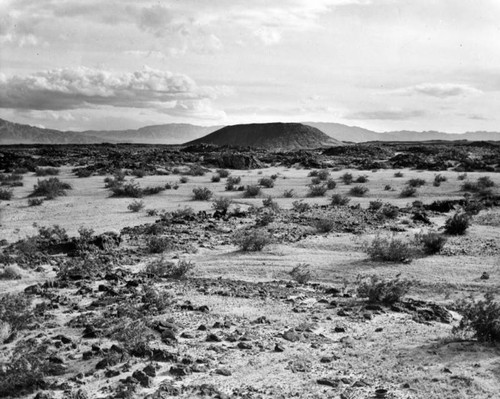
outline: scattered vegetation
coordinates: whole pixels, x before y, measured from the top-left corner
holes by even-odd
[[[226,169],[217,169],[217,171],[216,171],[218,175],[222,178],[227,178],[230,174],[230,172]]]
[[[357,293],[358,297],[367,298],[370,303],[380,303],[386,305],[391,305],[401,300],[410,290],[413,284],[412,282],[408,280],[400,279],[399,275],[392,279],[384,280],[373,274],[370,278],[358,278]]]
[[[407,185],[410,187],[417,188],[422,186],[426,184],[426,182],[424,179],[420,178],[413,178],[407,181]]]
[[[307,194],[308,197],[320,197],[325,195],[327,191],[328,190],[326,185],[324,184],[312,184],[310,185],[309,186],[309,190]]]
[[[289,273],[293,280],[300,284],[305,284],[309,282],[314,276],[312,271],[310,265],[306,263],[300,263],[292,269]]]
[[[28,200],[28,206],[32,207],[33,206],[39,206],[43,204],[44,200],[43,198],[31,198],[29,199]]]
[[[411,261],[415,253],[415,248],[407,241],[394,236],[388,237],[377,235],[366,249],[366,251],[372,260],[388,262],[406,262]]]
[[[239,247],[243,251],[260,251],[264,249],[264,247],[271,244],[273,240],[271,234],[267,230],[263,229],[240,229],[233,234],[232,240],[233,244]]]
[[[454,328],[454,332],[460,331],[465,332],[471,332],[479,342],[500,342],[500,305],[492,293],[486,293],[484,300],[477,301],[473,299],[458,301],[456,308],[463,316],[458,326]]]
[[[164,237],[152,236],[147,241],[147,246],[146,244],[147,251],[148,253],[157,254],[165,252],[174,250],[174,246],[171,241],[168,237]]]
[[[399,178],[405,177],[404,176],[404,174],[400,171],[398,171],[394,173],[394,177]]]
[[[292,203],[292,209],[297,212],[302,213],[312,210],[310,204],[307,203],[302,201],[303,200],[297,200]]]
[[[193,189],[193,199],[199,201],[207,201],[211,199],[213,195],[213,192],[206,187],[197,187]]]
[[[48,200],[54,199],[60,196],[66,196],[66,191],[72,188],[70,184],[60,181],[57,177],[52,177],[45,180],[38,180],[38,184],[34,185],[34,191],[28,196],[33,197],[44,197]]]
[[[248,185],[245,187],[244,196],[245,197],[256,197],[261,194],[261,189],[259,186],[255,185]]]
[[[433,185],[433,186],[438,187],[442,184],[440,183],[447,181],[447,178],[444,176],[440,174],[435,175]]]
[[[330,204],[335,207],[339,206],[343,206],[347,205],[350,201],[350,197],[349,199],[347,196],[339,194],[333,194],[331,198]]]
[[[132,212],[138,212],[142,210],[145,206],[144,202],[140,200],[135,200],[127,206],[127,209],[131,211]]]
[[[293,189],[288,189],[290,190],[285,190],[283,193],[283,197],[286,198],[293,198],[295,194]]]
[[[351,173],[345,172],[341,177],[342,182],[347,185],[350,185],[353,181],[353,177]]]
[[[403,188],[400,193],[400,197],[403,198],[415,197],[417,193],[417,189],[415,187],[411,186],[407,186]]]
[[[189,273],[195,268],[195,265],[191,262],[184,260],[179,260],[177,263],[161,258],[150,262],[147,264],[145,269],[145,273],[154,275],[163,278],[182,279],[186,278]]]
[[[349,191],[349,194],[356,197],[362,197],[370,190],[366,187],[357,185],[357,186],[352,187]]]
[[[444,229],[447,234],[454,235],[464,235],[469,226],[470,226],[471,218],[465,211],[457,211],[454,215],[447,219],[444,226]]]

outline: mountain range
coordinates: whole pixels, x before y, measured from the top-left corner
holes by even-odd
[[[15,123],[0,119],[0,144],[90,144],[107,142],[114,143],[173,144],[177,145],[192,141],[205,136],[222,128],[224,126],[200,126],[188,124],[168,124],[148,126],[138,129],[124,130],[84,131],[80,132],[72,131],[62,131]],[[469,132],[461,134],[447,133],[432,131],[419,132],[413,131],[395,131],[381,133],[358,127],[335,123],[319,122],[304,122],[303,124],[317,129],[336,140],[344,142],[387,141],[419,141],[442,140],[500,141],[500,133],[483,131]]]

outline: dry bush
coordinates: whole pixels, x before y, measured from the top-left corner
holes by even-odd
[[[13,195],[13,191],[9,189],[4,188],[0,188],[0,200],[3,200],[8,201],[12,199]]]
[[[282,196],[285,198],[293,198],[295,194],[293,189],[289,189],[284,191]]]
[[[447,234],[454,235],[464,235],[469,226],[470,226],[471,218],[466,212],[462,211],[457,211],[454,215],[447,219],[444,226],[444,229]]]
[[[146,265],[145,273],[153,275],[164,278],[181,279],[186,278],[189,272],[190,272],[196,267],[192,262],[181,260],[176,263],[162,258],[156,260],[152,261]]]
[[[395,279],[384,280],[373,274],[370,278],[358,278],[357,295],[359,297],[368,298],[369,303],[380,303],[386,305],[391,305],[401,300],[410,290],[413,284],[412,281],[400,279],[398,275]]]
[[[270,177],[264,177],[260,179],[259,178],[258,184],[266,188],[273,188],[275,183],[274,181],[275,180]]]
[[[261,194],[261,189],[259,186],[255,185],[248,185],[245,187],[244,196],[245,197],[255,197]]]
[[[166,251],[171,251],[175,249],[175,247],[172,243],[170,239],[166,237],[161,237],[153,236],[149,238],[147,242],[146,247],[148,253],[154,253],[152,254],[162,253]]]
[[[349,191],[349,194],[353,196],[359,197],[363,197],[369,190],[367,187],[359,186],[360,185],[352,187]]]
[[[416,250],[412,244],[405,240],[397,238],[393,236],[389,237],[385,237],[377,235],[366,249],[366,251],[372,260],[390,262],[398,262],[409,261],[414,257]]]
[[[297,212],[302,213],[306,212],[311,210],[311,205],[302,201],[303,200],[297,201],[299,200],[292,202],[292,209]]]
[[[340,206],[345,206],[350,202],[350,198],[346,197],[345,195],[337,194],[333,194],[331,198],[330,204],[335,207]]]
[[[426,233],[417,234],[415,238],[417,243],[422,246],[425,253],[431,255],[439,253],[442,249],[446,243],[447,239],[446,237],[439,233],[434,231],[430,231]]]
[[[66,190],[71,189],[71,185],[67,183],[60,181],[57,177],[52,177],[45,180],[38,180],[37,184],[34,187],[34,191],[28,196],[33,197],[44,197],[47,199],[53,199],[59,196],[66,196]]]
[[[417,192],[417,190],[415,187],[411,186],[406,186],[405,189],[404,187],[400,193],[400,197],[403,198],[413,197],[416,196]]]
[[[211,199],[213,195],[213,192],[206,187],[197,187],[193,189],[193,198],[194,200],[203,201],[207,201]]]
[[[230,174],[230,172],[226,169],[217,169],[216,171],[218,175],[222,178],[227,178]]]
[[[138,212],[142,210],[145,206],[144,202],[140,200],[135,200],[127,206],[127,210],[128,209],[132,212]]]
[[[294,280],[300,284],[305,284],[309,282],[314,276],[314,274],[311,270],[310,265],[305,263],[300,263],[292,269],[289,273],[289,274],[293,279]]]
[[[0,322],[8,324],[12,331],[19,331],[27,328],[35,321],[36,317],[32,307],[32,302],[30,298],[22,293],[17,294],[6,294],[0,298]]]
[[[212,174],[211,181],[212,182],[220,182],[221,178],[221,176],[217,174],[213,175]]]
[[[349,185],[353,182],[353,177],[351,173],[346,172],[341,176],[341,180],[342,180],[344,184]]]
[[[280,208],[279,204],[275,201],[273,200],[272,196],[269,196],[262,200],[264,208],[268,208],[276,212],[277,212],[281,209]]]
[[[35,175],[40,177],[51,176],[55,176],[59,174],[59,169],[51,167],[44,168],[38,167],[35,170]]]
[[[418,178],[414,178],[407,181],[407,186],[417,188],[422,186],[426,184],[426,182],[424,179]]]
[[[216,211],[226,214],[233,202],[231,198],[225,197],[219,197],[215,199],[214,199],[212,203],[212,208]]]
[[[321,218],[315,221],[314,222],[314,226],[317,230],[318,232],[325,233],[329,232],[333,230],[335,226],[335,221],[329,218]]]
[[[337,184],[334,179],[333,181],[333,179],[331,179],[331,178],[326,181],[326,186],[328,190],[332,190],[336,188]]]
[[[473,299],[467,300],[460,300],[456,305],[456,309],[463,316],[458,326],[454,328],[454,332],[461,331],[471,331],[480,342],[500,342],[500,303],[496,302],[493,293],[487,293],[484,300],[477,301]]]
[[[232,239],[233,244],[239,247],[243,251],[261,251],[265,246],[270,245],[273,241],[272,236],[267,230],[263,229],[240,229],[233,234]]]
[[[31,198],[29,199],[28,200],[28,206],[32,207],[33,206],[39,206],[43,204],[44,200],[43,198]]]
[[[307,194],[308,197],[320,197],[325,195],[327,191],[328,190],[326,185],[324,184],[312,184],[310,185],[309,186],[309,190]]]
[[[403,177],[405,175],[400,171],[394,173],[394,177],[399,178]]]

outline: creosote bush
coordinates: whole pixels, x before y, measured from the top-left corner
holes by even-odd
[[[59,196],[66,196],[66,190],[71,189],[71,185],[67,183],[60,181],[57,177],[52,177],[45,180],[38,180],[37,184],[34,187],[34,191],[28,196],[33,197],[44,197],[49,200],[54,199]]]
[[[300,284],[305,284],[309,282],[313,277],[313,272],[312,272],[309,264],[305,263],[300,263],[292,269],[289,273],[289,274],[292,278],[294,280]]]
[[[336,188],[337,184],[334,179],[333,181],[333,179],[331,179],[331,178],[326,181],[326,186],[328,190],[332,190]]]
[[[440,183],[447,181],[447,178],[444,176],[440,174],[435,175],[433,185],[433,186],[438,187],[442,184]]]
[[[297,200],[292,203],[292,209],[297,212],[302,213],[306,212],[311,210],[311,205],[302,201],[303,200]]]
[[[413,284],[412,282],[408,280],[400,279],[399,274],[395,279],[384,280],[373,274],[370,278],[358,278],[357,293],[358,297],[367,298],[370,303],[380,303],[386,305],[391,305],[401,300],[410,290]]]
[[[207,201],[211,199],[213,195],[213,192],[206,187],[197,187],[193,189],[193,198],[194,200],[203,201]]]
[[[307,194],[308,197],[320,197],[325,195],[328,189],[326,185],[327,184],[313,184],[309,185],[309,190]]]
[[[264,177],[260,179],[259,178],[258,184],[266,188],[273,188],[274,186],[274,179],[273,179],[270,177]]]
[[[3,188],[0,188],[0,200],[4,200],[8,201],[12,199],[13,195],[13,194],[12,190],[7,189]]]
[[[177,263],[161,258],[151,262],[147,264],[145,269],[145,273],[154,275],[160,277],[164,278],[181,279],[187,277],[188,273],[192,271],[195,267],[194,263],[184,260],[179,260]]]
[[[247,197],[255,197],[261,194],[261,189],[259,186],[255,185],[248,185],[245,187],[244,196]]]
[[[357,185],[357,186],[352,187],[349,191],[349,194],[353,196],[360,197],[362,197],[370,190],[366,187]]]
[[[380,200],[376,200],[374,201],[370,201],[368,209],[372,211],[377,211],[383,207],[383,202]]]
[[[426,184],[426,182],[424,179],[418,178],[415,178],[408,180],[407,183],[408,186],[417,188],[422,186]]]
[[[33,206],[39,206],[43,204],[44,200],[43,198],[31,198],[29,199],[28,200],[28,206],[32,207]]]
[[[447,234],[454,235],[465,235],[466,231],[470,225],[471,218],[466,212],[462,211],[457,211],[454,215],[447,219],[444,226],[444,229]]]
[[[368,181],[368,177],[363,175],[360,176],[359,175],[355,181],[357,183],[367,183]]]
[[[421,245],[423,249],[426,254],[431,255],[439,253],[445,245],[447,240],[446,237],[439,233],[434,231],[430,231],[426,233],[417,234],[415,238],[417,243]]]
[[[138,212],[142,210],[145,206],[144,202],[140,200],[135,200],[127,206],[127,210],[128,209],[132,212]]]
[[[403,198],[407,198],[416,196],[417,192],[417,190],[415,187],[411,186],[405,186],[400,193],[400,197]]]
[[[216,172],[221,178],[227,178],[230,174],[230,172],[226,169],[217,169]]]
[[[38,176],[42,177],[47,176],[54,176],[59,174],[59,169],[51,167],[44,168],[38,167],[35,170],[35,175]]]
[[[221,176],[217,174],[213,175],[212,174],[211,181],[214,182],[220,182],[221,178]]]
[[[215,199],[214,199],[212,203],[212,208],[216,211],[226,214],[233,202],[231,198],[225,197],[219,197]]]
[[[263,229],[240,229],[235,232],[232,237],[232,241],[234,245],[238,246],[242,251],[261,251],[266,246],[271,244],[273,240],[271,234],[267,230]]]
[[[342,182],[347,185],[350,185],[353,181],[353,177],[351,173],[345,172],[341,177]]]
[[[394,236],[388,237],[377,235],[366,249],[366,251],[372,260],[390,262],[404,262],[411,261],[415,253],[415,248],[407,241]]]
[[[264,208],[268,208],[276,212],[278,212],[280,209],[279,204],[275,201],[273,200],[272,196],[269,196],[262,200]]]
[[[457,311],[463,316],[458,326],[454,328],[454,332],[461,331],[472,332],[476,339],[481,342],[500,342],[500,303],[497,301],[492,293],[487,293],[484,300],[477,301],[473,299],[465,300],[461,300],[457,302],[456,307]]]
[[[350,198],[346,197],[345,195],[337,194],[333,194],[331,198],[330,204],[335,207],[340,206],[345,206],[350,202]]]

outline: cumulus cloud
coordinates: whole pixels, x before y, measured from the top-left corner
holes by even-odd
[[[57,69],[45,71],[22,77],[18,76],[7,77],[0,75],[0,108],[23,110],[56,111],[85,108],[98,108],[104,106],[134,108],[146,108],[173,115],[183,115],[197,117],[223,117],[224,115],[212,107],[211,101],[221,95],[227,95],[231,90],[227,87],[210,87],[198,86],[195,81],[186,75],[148,68],[130,73],[116,73],[90,68],[81,67],[69,69]]]
[[[445,98],[463,96],[469,96],[482,94],[482,91],[468,85],[452,83],[424,83],[396,90],[396,93],[406,95],[423,95],[441,98]]]
[[[349,114],[345,116],[345,119],[358,120],[405,120],[425,116],[427,112],[420,110],[375,110],[373,111],[364,111],[354,112]]]

